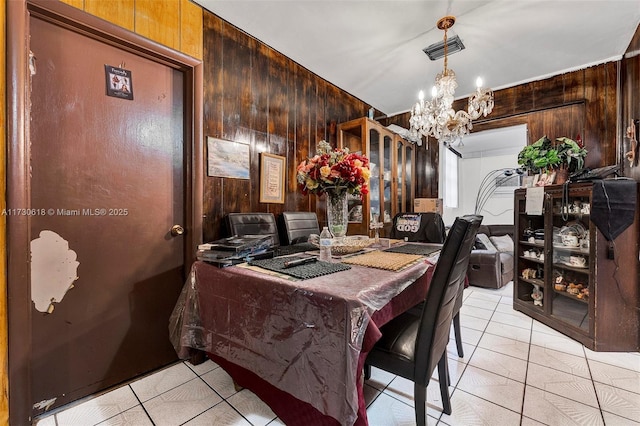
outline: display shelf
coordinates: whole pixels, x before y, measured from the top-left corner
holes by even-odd
[[[523,246],[532,247],[542,249],[544,248],[544,244],[536,243],[535,242],[523,241],[522,240],[519,242],[521,246]]]
[[[349,216],[348,235],[373,235],[369,225],[375,221],[383,223],[383,227],[380,231],[380,236],[388,236],[393,218],[398,212],[412,212],[415,189],[414,171],[415,167],[415,146],[411,144],[376,121],[365,117],[338,124],[338,144],[340,148],[348,147],[352,152],[361,152],[369,158],[371,173],[369,183],[369,194],[357,199],[353,197],[348,200]]]
[[[561,245],[554,244],[553,246],[553,250],[559,252],[588,256],[590,255],[590,251],[588,248],[572,247]]]
[[[526,256],[519,256],[520,259],[534,263],[544,265],[544,261],[534,257]]]
[[[514,202],[515,240],[514,309],[524,313],[554,329],[578,341],[593,351],[640,351],[640,296],[638,255],[639,215],[637,201],[633,223],[615,238],[615,259],[608,259],[609,242],[592,220],[593,202],[593,182],[568,184],[568,197],[563,197],[563,187],[558,185],[544,187],[543,210],[541,215],[526,214],[526,189],[515,190]],[[588,289],[588,295],[579,298],[574,294],[555,288],[556,280],[561,277],[564,284],[581,284]],[[537,287],[543,292],[542,305],[535,304],[531,295]],[[542,238],[540,229],[544,229],[544,244],[529,241],[532,231],[536,230],[536,238]],[[580,267],[570,264],[572,256],[585,258],[585,267]],[[576,234],[580,246],[566,245],[567,238]],[[545,255],[541,261],[538,257],[525,256],[525,252]],[[577,211],[561,214],[565,205]],[[537,278],[524,278],[533,272],[526,269],[533,269]]]
[[[566,297],[581,303],[588,304],[588,297],[578,298],[577,296],[567,292],[568,291],[561,291],[553,289],[554,293],[555,294],[564,297]]]
[[[520,278],[521,281],[524,282],[528,283],[532,285],[536,285],[542,287],[544,286],[544,282],[542,279]]]
[[[542,313],[544,308],[542,306],[536,305],[534,304],[533,299],[529,298],[529,300],[520,300],[521,304],[528,307],[528,309],[534,312],[536,312],[540,314]]]
[[[557,269],[561,269],[566,271],[570,271],[582,274],[589,275],[590,273],[589,264],[585,267],[579,267],[566,264],[562,263],[553,263],[553,267]]]
[[[570,218],[568,219],[581,220],[586,220],[588,221],[590,217],[590,214],[574,213],[569,213],[564,216]],[[554,211],[552,216],[563,216],[563,214],[562,213],[558,211]]]
[[[588,305],[577,299],[562,297],[555,297],[553,301],[554,308],[553,310],[552,317],[560,321],[585,333],[589,333],[589,314]]]

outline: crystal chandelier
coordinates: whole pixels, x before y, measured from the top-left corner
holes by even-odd
[[[424,92],[420,91],[419,100],[411,110],[410,127],[411,136],[413,140],[420,140],[422,135],[430,136],[448,145],[460,139],[472,129],[472,121],[482,116],[487,116],[492,110],[494,106],[493,90],[486,88],[482,88],[482,81],[479,77],[476,82],[477,90],[468,98],[468,111],[454,111],[452,107],[455,90],[458,86],[454,71],[447,68],[448,60],[447,32],[455,23],[455,16],[446,16],[437,21],[437,28],[444,31],[444,70],[436,76],[436,83],[432,90],[432,101],[424,101]]]

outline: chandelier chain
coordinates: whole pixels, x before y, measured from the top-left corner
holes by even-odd
[[[447,32],[448,28],[446,27],[445,26],[444,33],[444,72],[446,75],[448,64],[448,53],[447,36]]]

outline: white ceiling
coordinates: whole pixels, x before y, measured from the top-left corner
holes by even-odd
[[[456,72],[459,86],[455,96],[465,97],[474,90],[476,77],[481,76],[488,87],[498,89],[621,58],[627,48],[640,21],[640,0],[477,0],[395,0],[196,0],[200,5],[297,62],[316,74],[389,115],[407,111],[416,100],[418,91],[422,89],[429,94],[436,75],[443,67],[443,59],[431,62],[422,51],[424,47],[442,40],[444,33],[435,26],[438,19],[448,14],[456,16],[457,20],[449,35],[459,35],[466,49],[449,57],[449,67]]]

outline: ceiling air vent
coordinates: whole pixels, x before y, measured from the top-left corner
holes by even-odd
[[[432,60],[436,60],[444,57],[444,43],[443,41],[435,43],[423,49],[426,55]],[[458,35],[454,36],[454,37],[447,39],[448,56],[456,52],[463,50],[465,47],[462,42]]]

